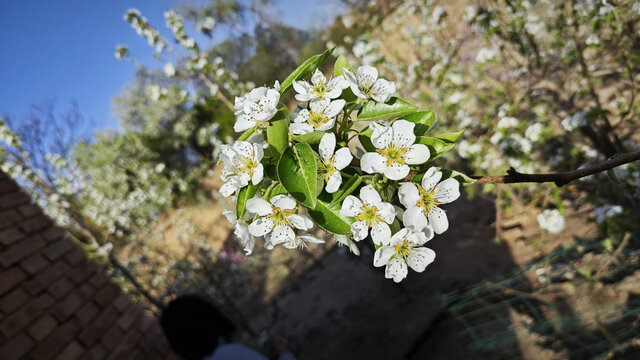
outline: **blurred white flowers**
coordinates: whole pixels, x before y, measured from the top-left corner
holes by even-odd
[[[537,216],[537,221],[540,227],[541,228],[548,231],[550,233],[555,234],[559,233],[563,231],[565,226],[565,219],[563,215],[556,209],[547,209]]]

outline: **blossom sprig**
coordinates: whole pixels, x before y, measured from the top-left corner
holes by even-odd
[[[420,273],[435,259],[435,252],[421,245],[447,230],[449,221],[441,206],[459,198],[459,181],[468,181],[461,174],[439,170],[431,165],[432,160],[451,149],[462,133],[443,134],[440,138],[429,134],[435,119],[431,111],[419,111],[418,107],[394,96],[396,84],[380,77],[376,69],[370,66],[362,66],[354,70],[343,57],[337,60],[334,70],[335,77],[330,80],[317,68],[332,50],[308,60],[274,88],[259,87],[235,99],[236,124],[233,129],[243,134],[233,145],[224,147],[221,156],[224,164],[222,193],[226,196],[235,195],[236,211],[226,213],[246,249],[252,248],[257,238],[264,238],[264,247],[269,250],[279,245],[289,249],[305,248],[310,243],[322,244],[323,240],[310,233],[314,225],[333,235],[338,243],[347,244],[353,253],[359,254],[358,243],[370,238],[376,249],[374,266],[385,267],[385,276],[398,282],[407,277],[408,267]],[[290,114],[280,100],[288,89],[296,90],[295,99],[304,102],[297,113]],[[416,174],[423,174],[420,185],[411,175],[412,171]]]

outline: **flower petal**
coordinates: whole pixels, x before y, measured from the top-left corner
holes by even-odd
[[[329,161],[332,157],[335,151],[336,139],[335,135],[332,133],[326,133],[321,139],[319,146],[319,152],[321,159],[325,162]]]
[[[335,153],[334,163],[334,167],[338,170],[342,170],[343,169],[350,164],[353,159],[353,155],[351,154],[350,149],[345,147],[345,148],[338,149]]]
[[[304,109],[300,111],[294,120],[295,123],[304,123],[308,122],[309,118],[310,118],[310,114],[309,110],[305,109]]]
[[[338,115],[343,109],[346,103],[344,99],[339,99],[331,102],[327,108],[324,111],[325,116],[329,118],[332,118]]]
[[[249,231],[251,235],[256,236],[263,236],[271,232],[275,225],[272,219],[268,217],[262,217],[248,225]]]
[[[311,97],[310,97],[312,89],[310,85],[305,81],[294,81],[292,85],[293,85],[294,90],[298,93],[294,97],[299,101],[309,101]]]
[[[289,128],[292,133],[296,135],[301,135],[308,134],[314,131],[314,128],[310,125],[306,123],[292,123]]]
[[[433,250],[425,247],[420,247],[416,248],[413,248],[409,254],[406,259],[408,266],[415,271],[419,273],[423,272],[427,266],[433,262],[435,258],[436,254]]]
[[[254,156],[254,149],[252,144],[248,142],[244,141],[235,141],[232,146],[242,157],[244,157],[252,159]]]
[[[369,185],[364,186],[360,191],[359,196],[362,201],[368,206],[373,206],[382,201],[379,193],[375,190],[373,186],[369,184]]]
[[[423,144],[415,144],[410,146],[409,146],[408,150],[404,153],[403,157],[406,164],[413,165],[422,164],[429,160],[430,156],[430,152],[428,147]]]
[[[298,229],[303,230],[308,230],[312,228],[313,227],[313,223],[310,219],[305,216],[300,215],[296,214],[293,214],[288,217],[289,221],[291,221],[292,225]]]
[[[311,78],[311,81],[314,86],[315,86],[327,83],[326,82],[326,78],[322,72],[318,69],[316,69],[313,74]]]
[[[247,130],[256,126],[256,122],[250,117],[246,115],[242,115],[238,116],[237,120],[234,125],[234,131],[237,132],[243,132]]]
[[[391,127],[393,131],[393,135],[392,140],[393,144],[399,147],[406,148],[415,143],[416,137],[414,133],[415,124],[406,120],[396,120]]]
[[[445,180],[438,184],[435,188],[434,194],[437,200],[441,203],[449,203],[459,198],[460,196],[459,183],[455,178],[450,178]]]
[[[378,208],[378,216],[380,216],[383,220],[385,222],[389,224],[392,224],[395,218],[395,208],[392,204],[385,202],[378,202],[378,203],[374,205]]]
[[[351,231],[353,235],[353,240],[358,241],[362,240],[366,238],[368,234],[368,227],[364,221],[357,221],[351,224]]]
[[[377,221],[372,224],[371,231],[371,236],[373,243],[377,245],[384,244],[389,244],[391,239],[391,230],[389,226],[385,222]]]
[[[337,191],[341,185],[342,179],[340,172],[336,171],[330,175],[326,185],[325,190],[329,193],[333,193]]]
[[[411,229],[415,231],[419,231],[423,229],[429,225],[427,218],[424,214],[422,207],[411,207],[406,210],[403,215],[403,221],[404,225]]]
[[[246,201],[246,206],[247,210],[251,212],[260,216],[266,216],[271,214],[273,209],[272,205],[264,199],[258,198],[252,198]]]
[[[270,202],[275,206],[281,209],[286,210],[293,210],[296,206],[296,201],[290,197],[286,195],[282,194],[275,196],[271,198]]]
[[[410,182],[406,182],[399,187],[398,193],[400,202],[408,209],[416,206],[416,204],[420,198],[419,190],[416,185]]]
[[[380,126],[376,127],[371,125],[369,126],[373,129],[373,133],[371,137],[371,141],[374,146],[378,149],[386,149],[392,141],[394,133],[393,129],[390,127],[386,127]]]
[[[259,163],[254,170],[254,172],[251,180],[253,185],[257,185],[262,181],[263,177],[263,165],[260,163]]]
[[[354,217],[359,215],[362,211],[362,204],[361,200],[356,197],[352,195],[348,195],[345,199],[342,204],[341,210],[340,211],[340,215],[346,217]]]
[[[406,228],[402,228],[402,229],[395,233],[392,237],[390,243],[391,246],[402,244],[407,236],[410,232],[410,230]]]
[[[353,72],[348,69],[343,69],[344,78],[350,83],[356,84],[357,86],[357,81],[356,77]]]
[[[220,193],[225,197],[227,197],[235,193],[238,189],[237,182],[232,180],[230,180],[223,184],[220,188]]]
[[[408,272],[407,263],[402,259],[398,259],[397,257],[391,260],[390,260],[386,267],[385,272],[385,278],[394,280],[394,282],[398,283],[403,280],[407,276]]]
[[[447,220],[446,212],[438,207],[433,207],[428,215],[429,224],[432,226],[436,234],[441,234],[447,230],[449,226],[448,219]]]
[[[323,99],[319,98],[313,100],[309,102],[310,111],[313,113],[318,114],[322,114],[329,105],[331,100],[322,98]]]
[[[236,215],[236,212],[233,210],[225,210],[222,212],[225,217],[230,224],[231,222],[231,225],[235,225],[238,223]]]
[[[380,267],[386,265],[389,261],[395,254],[395,250],[393,247],[389,246],[382,246],[375,251],[374,258],[374,266],[376,267]]]
[[[441,172],[437,171],[437,168],[433,167],[430,167],[425,173],[425,174],[422,180],[422,188],[427,191],[429,191],[433,189],[440,180],[442,176]]]
[[[408,175],[410,171],[410,166],[394,162],[390,165],[387,165],[383,172],[386,177],[391,180],[402,180]]]
[[[368,66],[364,65],[366,66],[361,66],[357,69],[356,74],[357,72],[357,80],[358,84],[364,84],[368,82],[370,82],[373,86],[373,83],[377,80],[378,76],[378,72],[376,68],[371,66]]]
[[[272,245],[277,245],[284,242],[290,241],[295,239],[295,234],[292,228],[286,225],[276,225],[271,233],[270,238]]]
[[[363,155],[361,159],[361,169],[369,174],[374,173],[382,173],[386,168],[386,159],[381,154],[374,152],[368,152]]]
[[[393,96],[396,91],[395,83],[384,79],[377,79],[374,84],[370,91],[372,97],[375,101],[380,102],[386,102]]]
[[[415,244],[416,245],[421,245],[427,242],[427,238],[424,232],[420,231],[412,231],[411,229],[410,233],[407,234],[406,239],[407,240],[411,243]]]

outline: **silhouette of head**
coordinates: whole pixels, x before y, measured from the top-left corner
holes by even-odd
[[[200,360],[213,353],[221,337],[228,341],[235,330],[235,327],[230,320],[208,301],[198,296],[192,295],[185,295],[172,300],[163,311],[161,317],[161,325],[168,341],[175,353],[188,360]]]

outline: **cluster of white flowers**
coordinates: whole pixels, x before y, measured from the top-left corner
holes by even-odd
[[[608,204],[599,207],[595,209],[593,213],[597,223],[599,225],[605,222],[607,218],[611,218],[617,215],[622,214],[623,210],[621,206],[617,205],[612,205]]]
[[[569,116],[562,120],[561,124],[564,129],[569,132],[582,127],[586,126],[588,123],[587,112],[578,112],[570,116]]]
[[[189,50],[193,50],[197,47],[194,39],[187,36],[182,17],[174,11],[170,10],[165,12],[164,15],[167,27],[173,32],[175,40],[184,48]]]
[[[130,9],[126,11],[124,16],[124,20],[130,23],[132,27],[139,35],[144,36],[147,40],[150,46],[154,47],[156,52],[160,53],[166,48],[168,44],[167,40],[160,35],[157,30],[150,26],[147,19],[141,15],[140,11],[136,9]]]
[[[537,216],[537,221],[540,227],[541,228],[548,231],[550,233],[555,234],[559,233],[563,231],[565,226],[565,219],[563,215],[556,209],[547,209]]]

